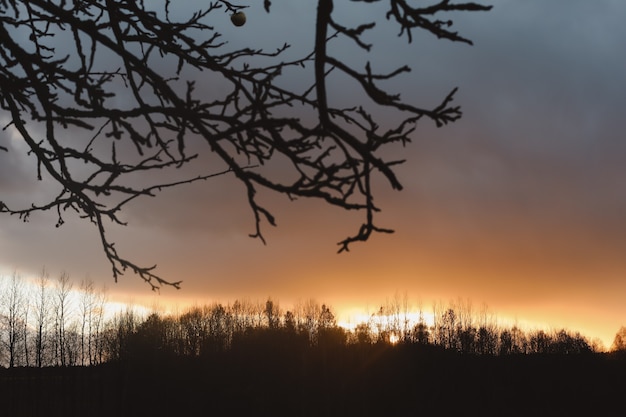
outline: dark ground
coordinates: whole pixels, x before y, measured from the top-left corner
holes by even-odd
[[[294,351],[275,349],[233,350],[199,358],[160,357],[107,364],[92,367],[0,369],[0,416],[6,416],[205,416],[452,416],[457,415],[490,416],[624,416],[626,412],[626,359],[605,354],[500,356],[471,356],[414,346],[356,346],[333,350],[313,349]]]

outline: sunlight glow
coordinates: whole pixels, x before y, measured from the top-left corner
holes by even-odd
[[[376,340],[383,340],[395,344],[421,330],[415,327],[419,324],[425,325],[428,331],[432,331],[435,324],[435,312],[439,315],[448,307],[444,304],[423,308],[421,303],[419,309],[388,303],[377,309],[355,307],[354,305],[335,307],[331,306],[337,325],[349,332],[353,332],[355,337],[366,333]],[[106,288],[93,288],[93,299],[86,298],[80,283],[72,282],[67,295],[68,319],[77,323],[81,321],[81,314],[85,314],[83,310],[88,302],[95,313],[100,311],[105,322],[116,319],[130,312],[138,320],[146,319],[151,313],[177,316],[190,308],[211,304],[197,301],[187,303],[175,302],[169,303],[164,299],[145,297],[139,302],[142,297],[126,297],[109,293]],[[517,328],[526,334],[539,331],[555,332],[564,327],[545,320],[529,320],[509,315],[497,315],[486,310],[479,312],[472,325],[478,327],[484,324],[500,328]],[[33,303],[40,297],[40,289],[37,277],[21,277],[20,289],[23,299]],[[610,334],[603,339],[581,332],[591,342],[600,349],[605,350],[612,345],[614,334]],[[10,272],[0,264],[0,291],[10,288],[12,275],[19,272]],[[51,276],[46,285],[46,291],[51,303],[55,302],[58,280]],[[276,303],[281,317],[288,311],[293,311],[297,306]],[[247,303],[256,306],[258,311],[255,315],[262,314],[266,301],[258,300]],[[453,304],[451,306],[463,309],[464,305]]]
[[[366,323],[370,325],[374,330],[386,327],[386,325],[391,323],[398,324],[398,328],[406,328],[411,329],[418,323],[422,322],[428,326],[434,325],[434,315],[432,312],[416,311],[402,312],[395,314],[368,313],[361,309],[351,308],[353,309],[339,310],[338,317],[338,325],[343,328],[352,331],[360,324]]]

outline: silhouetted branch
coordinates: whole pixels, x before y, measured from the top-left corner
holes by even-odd
[[[365,212],[365,221],[356,234],[339,242],[341,253],[353,242],[367,240],[373,232],[392,233],[374,224],[375,207],[370,183],[375,176],[385,178],[393,189],[403,189],[393,167],[403,161],[386,159],[377,152],[385,145],[408,142],[417,122],[426,117],[440,126],[462,117],[459,107],[451,104],[456,88],[434,109],[419,108],[379,85],[411,70],[405,64],[388,73],[376,73],[372,63],[358,70],[345,60],[329,56],[326,45],[344,37],[366,52],[373,48],[361,36],[375,27],[374,21],[349,27],[333,19],[333,0],[318,0],[314,48],[291,60],[283,60],[287,42],[273,51],[245,48],[231,50],[210,22],[214,12],[238,13],[248,7],[223,0],[216,0],[182,20],[175,20],[171,11],[175,4],[168,0],[158,6],[142,1],[89,0],[80,2],[0,0],[0,107],[10,120],[3,130],[11,129],[22,139],[37,162],[37,179],[53,181],[60,189],[50,201],[15,209],[7,200],[0,204],[0,211],[27,220],[36,211],[57,210],[57,227],[64,223],[63,214],[70,209],[95,225],[115,280],[129,268],[155,289],[167,284],[178,288],[181,282],[169,282],[154,274],[154,266],[140,267],[121,256],[106,236],[107,224],[127,225],[119,216],[126,204],[140,197],[152,197],[161,189],[180,186],[232,173],[244,186],[255,223],[254,236],[265,242],[261,229],[265,222],[275,226],[275,216],[256,199],[260,189],[272,190],[291,197],[313,197],[344,209]],[[442,12],[489,10],[490,6],[443,1],[427,7],[413,7],[403,0],[390,0],[387,18],[393,18],[411,42],[413,29],[421,28],[449,41],[471,42],[448,29],[451,23],[434,19]],[[369,102],[348,108],[335,108],[328,98],[326,79],[340,72],[348,76]],[[368,105],[382,106],[405,115],[401,121],[382,132]],[[285,71],[313,71],[314,85],[287,89],[282,82]],[[261,167],[274,160],[288,160],[288,173],[272,178]],[[206,152],[216,160],[199,174],[191,163]],[[220,85],[219,94],[203,85],[199,92],[194,78],[201,75],[207,86]],[[285,109],[302,108],[303,117],[285,117]],[[175,171],[179,180],[162,180]],[[5,144],[0,150],[11,153],[13,149]],[[263,7],[269,12],[271,3],[266,0]]]

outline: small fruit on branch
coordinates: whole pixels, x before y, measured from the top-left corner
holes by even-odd
[[[240,11],[240,12],[233,13],[231,16],[231,20],[234,25],[238,27],[243,26],[246,22],[246,17],[245,13]]]

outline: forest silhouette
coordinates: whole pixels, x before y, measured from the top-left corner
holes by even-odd
[[[79,297],[68,298],[72,285],[65,273],[54,286],[43,279],[35,292],[25,293],[17,275],[4,282],[2,302],[0,397],[7,416],[109,416],[222,415],[348,416],[451,415],[466,413],[477,415],[617,415],[626,385],[626,352],[618,332],[614,351],[606,353],[582,335],[565,329],[526,331],[516,326],[503,327],[492,314],[475,313],[469,301],[436,305],[432,321],[409,322],[401,301],[388,302],[366,320],[349,330],[338,325],[332,307],[309,299],[284,312],[272,298],[260,303],[244,299],[227,304],[217,303],[191,307],[175,315],[155,312],[142,315],[130,306],[107,319],[102,308],[105,294],[82,282]]]

